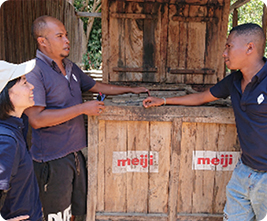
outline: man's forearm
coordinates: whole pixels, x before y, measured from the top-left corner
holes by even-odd
[[[33,109],[30,108],[25,111],[25,114],[29,117],[29,121],[31,125],[34,129],[36,129],[44,127],[48,127],[58,125],[74,118],[82,114],[82,113],[81,109],[79,104],[74,106],[62,109],[44,109],[40,112],[38,113],[34,113]]]

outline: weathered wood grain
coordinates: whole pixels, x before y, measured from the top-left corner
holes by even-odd
[[[31,34],[31,27],[34,20],[38,17],[44,15],[49,15],[57,18],[62,21],[65,25],[69,35],[71,50],[69,58],[73,61],[79,64],[82,62],[82,57],[86,50],[84,47],[81,47],[81,42],[85,40],[85,34],[83,30],[83,23],[80,19],[76,17],[74,7],[64,0],[26,0],[28,1],[20,0],[9,0],[3,4],[3,5],[0,9],[0,24],[1,30],[0,43],[1,47],[0,54],[0,59],[15,63],[20,63],[35,57],[36,51],[36,44]]]
[[[159,173],[149,173],[149,197],[148,202],[149,208],[148,213],[167,213],[168,205],[169,191],[168,193],[169,181],[169,177],[171,161],[172,131],[172,122],[150,122],[150,151],[157,151],[159,155],[159,163],[158,165],[159,169]]]
[[[105,146],[105,150],[104,154],[105,158],[105,193],[104,191],[105,199],[105,211],[112,212],[127,212],[127,173],[112,173],[112,169],[113,161],[112,163],[113,155],[113,151],[127,151],[127,122],[115,121],[106,121],[106,139],[104,144]]]
[[[95,216],[96,209],[97,203],[97,187],[98,161],[98,149],[99,143],[98,139],[99,132],[98,125],[98,121],[97,117],[92,117],[88,119],[88,134],[91,136],[88,136],[88,171],[90,171],[90,173],[88,173],[88,187],[87,208],[87,220],[94,220]]]
[[[127,212],[148,213],[148,173],[133,172],[131,173],[127,173]],[[127,124],[127,136],[128,142],[127,140],[128,151],[149,151],[149,123],[142,121],[138,122],[130,121]],[[130,165],[133,166],[135,165]]]
[[[109,76],[110,82],[156,82],[161,83],[166,82],[174,84],[176,83],[197,84],[214,84],[225,76],[224,62],[221,56],[227,33],[228,12],[230,5],[230,0],[223,1],[219,0],[208,0],[202,1],[198,0],[178,1],[142,1],[144,0],[126,1],[115,0],[110,2],[109,18],[103,21],[109,28],[109,32],[113,28],[117,35],[124,36],[124,42],[117,36],[110,36],[110,43],[104,47],[115,53],[104,59],[103,63],[107,62],[109,67],[109,72],[103,73]],[[177,75],[172,73],[171,70],[180,70],[184,69],[184,73]],[[133,39],[138,40],[134,48],[130,48]],[[212,70],[209,72],[201,71],[191,72],[186,70],[205,70]],[[145,69],[156,70],[156,72],[146,72]],[[138,39],[136,35],[139,30],[141,35]],[[117,8],[114,6],[119,4],[125,6]],[[121,68],[119,72],[113,72],[119,68]],[[118,21],[114,26],[114,20]],[[137,72],[137,70],[145,70],[141,72]],[[112,44],[115,47],[109,48]],[[125,35],[121,35],[122,31]]]

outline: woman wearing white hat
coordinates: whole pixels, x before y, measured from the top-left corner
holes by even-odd
[[[33,94],[33,85],[27,82],[25,75],[33,69],[35,65],[35,59],[18,65],[9,63],[4,61],[0,61],[0,213],[3,218],[10,221],[21,220],[41,221],[42,217],[41,204],[39,198],[38,186],[34,174],[32,159],[30,154],[26,147],[25,140],[22,133],[23,125],[22,119],[20,117],[25,109],[34,105]]]

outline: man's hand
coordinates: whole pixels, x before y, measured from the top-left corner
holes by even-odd
[[[146,108],[160,106],[164,104],[164,99],[160,98],[153,97],[149,97],[144,100],[143,101],[143,106]]]
[[[136,94],[143,93],[148,93],[149,90],[147,88],[143,87],[133,87],[132,89],[132,93]]]
[[[105,108],[104,103],[105,102],[99,101],[93,100],[95,101],[88,101],[81,104],[82,108],[83,115],[84,114],[91,116],[93,115],[96,116],[100,115]]]

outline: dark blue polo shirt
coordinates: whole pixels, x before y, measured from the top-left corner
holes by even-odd
[[[87,75],[68,59],[64,59],[65,70],[67,74],[67,78],[61,73],[59,68],[54,61],[38,50],[37,51],[36,65],[32,72],[26,75],[28,81],[35,86],[33,90],[34,96],[35,106],[42,106],[48,109],[61,109],[73,106],[82,103],[82,92],[88,91],[90,89],[95,85],[95,81]],[[86,147],[86,138],[83,115],[81,115],[68,121],[55,126],[48,127],[32,130],[32,145],[31,150],[34,160],[41,162],[41,161],[45,162],[60,158]]]
[[[35,221],[42,220],[41,204],[39,198],[38,185],[34,173],[32,159],[30,154],[26,147],[26,146],[22,131],[23,126],[22,119],[11,117],[6,120],[0,120],[0,190],[9,190],[3,207],[0,212],[3,218],[7,219],[16,217],[20,215],[28,215],[30,216],[29,220]],[[10,133],[6,133],[6,130],[11,131]]]
[[[241,158],[244,164],[254,169],[267,171],[267,76],[267,62],[262,69],[253,77],[251,81],[246,87],[243,94],[241,90],[241,80],[243,77],[240,71],[235,72],[229,75],[210,89],[212,95],[218,98],[224,98],[231,96],[232,105],[233,107],[238,135],[242,152]],[[266,59],[263,59],[266,63]]]

